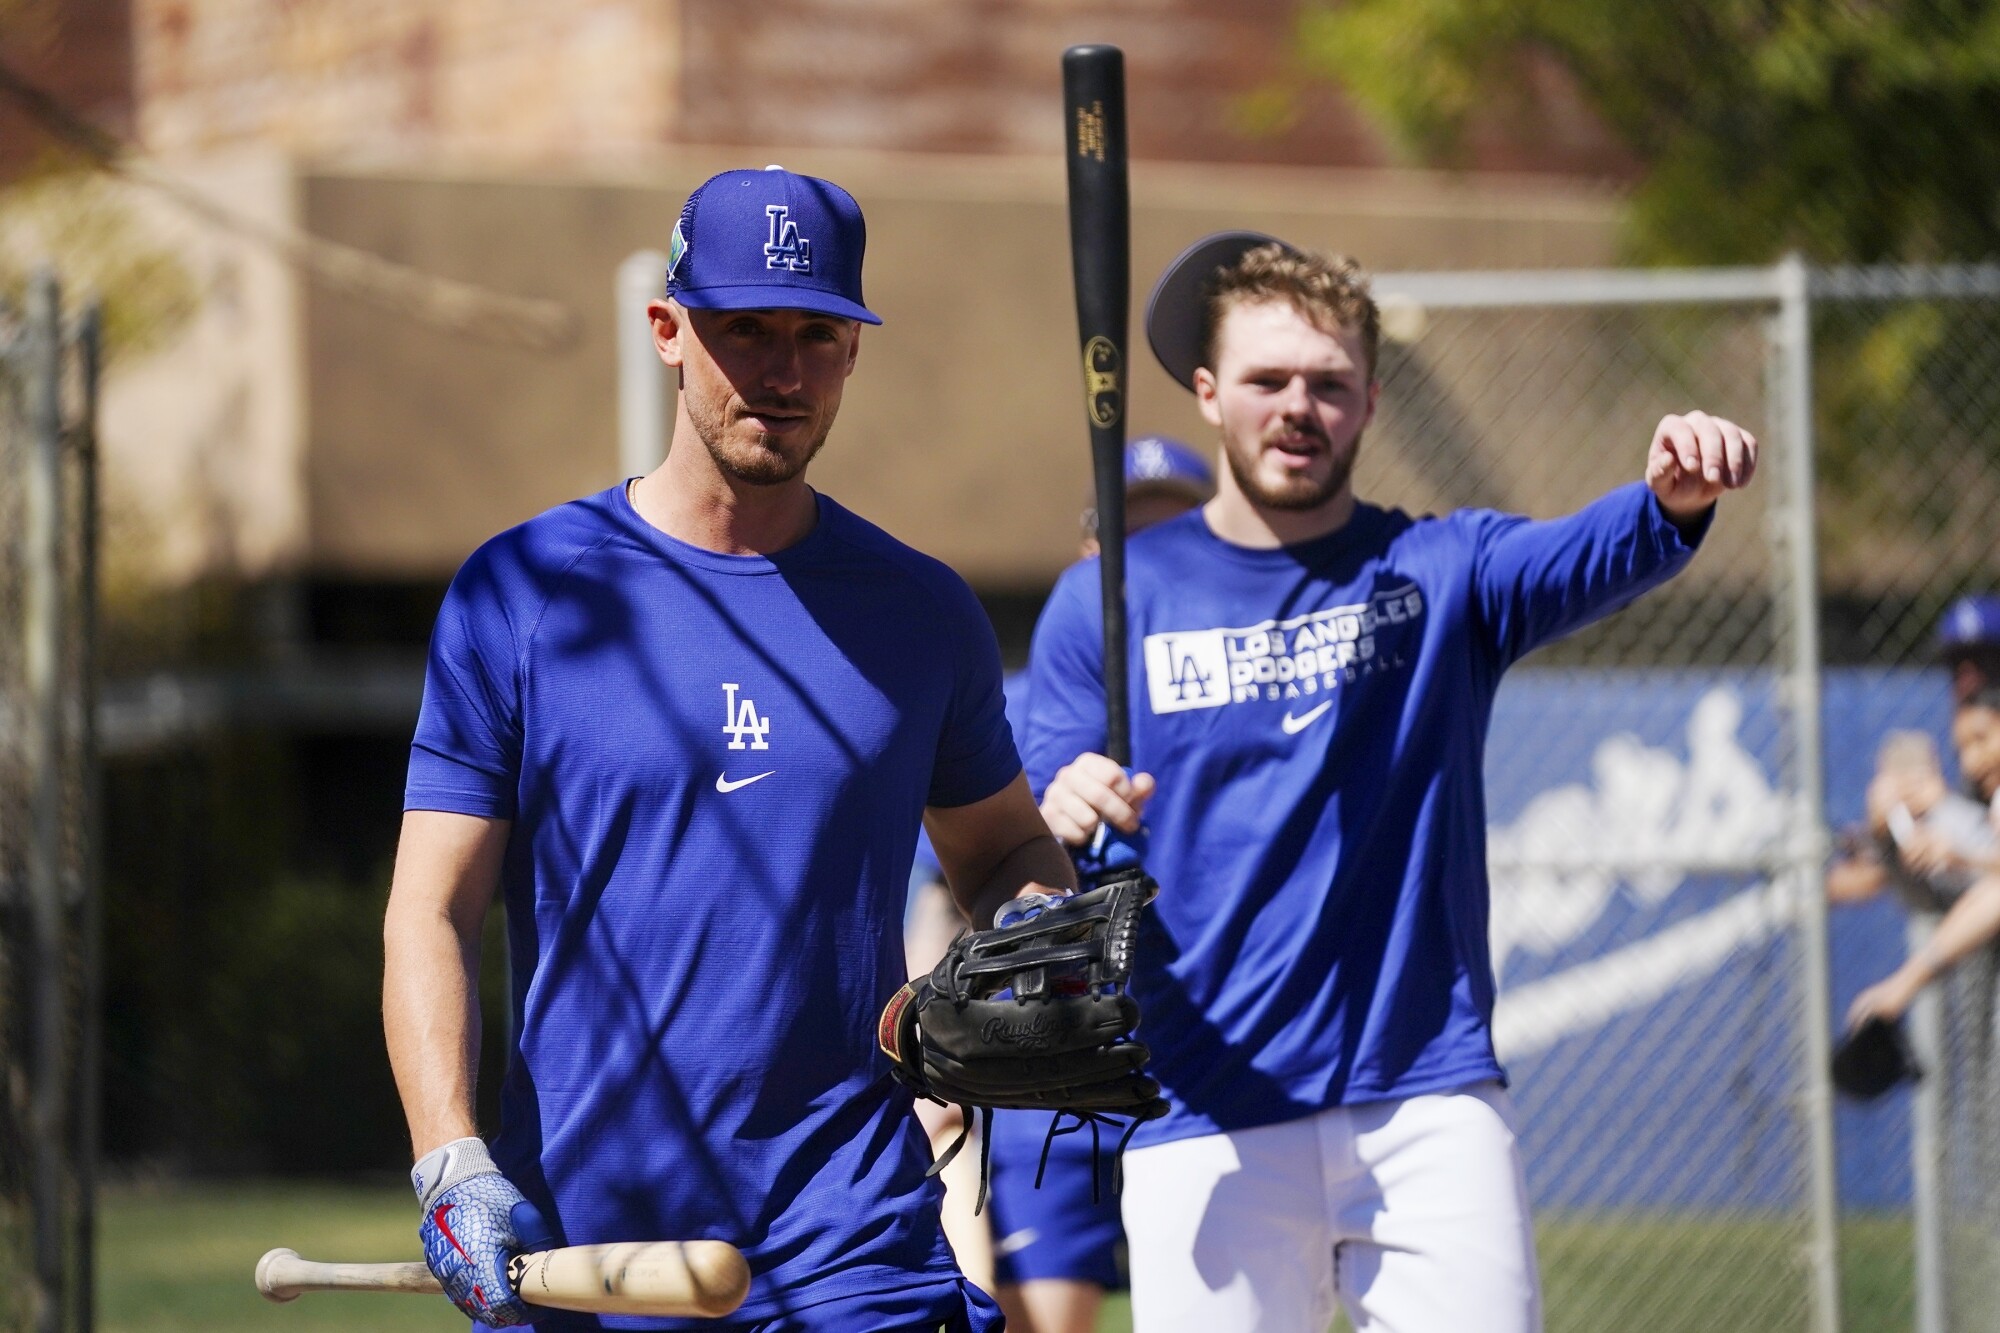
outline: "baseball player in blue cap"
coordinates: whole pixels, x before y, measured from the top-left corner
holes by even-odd
[[[941,1233],[929,1152],[902,1090],[875,1048],[875,1017],[905,979],[900,931],[908,874],[921,820],[967,917],[982,924],[1019,892],[1074,889],[1074,872],[1031,800],[1003,713],[1000,661],[987,619],[961,579],[807,487],[806,469],[832,429],[864,326],[862,212],[837,185],[777,169],[723,172],[694,191],[674,228],[665,297],[649,307],[657,349],[681,382],[671,451],[658,471],[545,513],[485,543],[454,578],[434,631],[386,929],[385,1018],[391,1059],[413,1136],[426,1258],[453,1300],[482,1327],[988,1331],[999,1311],[959,1276]],[[728,1324],[532,1312],[506,1282],[508,1254],[545,1245],[703,1238],[734,1242],[754,1272],[748,1301]],[[513,1026],[499,1130],[488,1145],[474,1123],[480,923],[497,892],[508,914]]]
[[[1239,231],[1205,239],[1168,268],[1148,307],[1147,334],[1164,367],[1191,391],[1222,444],[1216,498],[1134,537],[1127,551],[1133,774],[1105,756],[1099,573],[1089,561],[1062,575],[1034,635],[1023,752],[1053,831],[1078,846],[1105,824],[1151,831],[1146,863],[1162,890],[1142,924],[1132,983],[1170,1113],[1139,1127],[1125,1158],[1123,1199],[1137,1333],[1324,1330],[1341,1307],[1362,1333],[1532,1333],[1542,1320],[1528,1204],[1504,1073],[1494,1054],[1481,748],[1502,673],[1531,650],[1616,609],[1683,569],[1707,530],[1718,496],[1751,480],[1757,441],[1734,424],[1697,411],[1662,419],[1644,456],[1642,479],[1552,522],[1478,510],[1419,518],[1358,500],[1351,471],[1377,401],[1377,311],[1357,266]]]

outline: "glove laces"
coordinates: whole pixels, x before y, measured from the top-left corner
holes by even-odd
[[[1050,1152],[1056,1137],[1089,1128],[1092,1138],[1091,1165],[1092,1204],[1101,1203],[1100,1183],[1102,1176],[1100,1127],[1120,1124],[1119,1117],[1088,1111],[1058,1110],[1053,1113],[1041,1152],[1034,1184],[1038,1190],[1042,1185]],[[979,1186],[974,1213],[980,1215],[990,1192],[992,1131],[994,1108],[960,1104],[962,1130],[926,1172],[926,1178],[936,1178],[951,1164],[973,1132],[975,1109],[980,1130],[980,1157]],[[1111,1157],[1111,1191],[1114,1197],[1123,1193],[1122,1158],[1141,1121],[1135,1117],[1126,1120]],[[1064,1125],[1066,1116],[1075,1123]]]

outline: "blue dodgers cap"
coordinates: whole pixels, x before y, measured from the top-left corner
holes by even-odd
[[[1189,445],[1166,436],[1146,436],[1129,441],[1125,454],[1124,479],[1127,492],[1154,487],[1183,491],[1200,500],[1205,500],[1214,492],[1213,472],[1207,461]]]
[[[877,324],[883,321],[864,306],[861,285],[866,223],[853,197],[833,183],[773,166],[760,170],[729,170],[708,179],[689,196],[670,240],[666,294],[689,309],[799,309]]]
[[[2000,649],[2000,595],[1985,594],[1962,597],[1948,607],[1938,626],[1937,633],[1938,650],[1941,656],[1967,650]]]

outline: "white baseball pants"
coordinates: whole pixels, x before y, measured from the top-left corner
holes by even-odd
[[[1125,1156],[1122,1210],[1130,1252],[1135,1333],[1324,1333],[1342,1306],[1358,1333],[1540,1333],[1542,1313],[1529,1210],[1510,1097],[1498,1084],[1486,1083],[1447,1093],[1331,1109],[1303,1119],[1132,1150]]]

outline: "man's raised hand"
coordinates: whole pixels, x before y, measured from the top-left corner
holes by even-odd
[[[1658,424],[1650,448],[1644,477],[1664,511],[1678,523],[1696,520],[1725,491],[1747,486],[1755,471],[1759,444],[1754,435],[1732,422],[1697,410],[1681,415],[1668,415]]]

